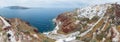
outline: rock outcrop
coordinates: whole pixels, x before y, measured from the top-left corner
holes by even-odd
[[[71,12],[66,12],[61,14],[57,16],[58,17],[54,19],[56,20],[55,22],[59,29],[57,32],[57,33],[61,34],[65,34],[65,35],[76,32],[77,31],[79,31],[80,32],[78,36],[76,36],[76,39],[79,40],[87,42],[95,42],[93,41],[100,42],[120,42],[120,4],[114,3],[116,4],[106,3],[108,4],[103,4],[99,5],[91,6],[84,8],[77,9]],[[57,24],[60,22],[62,24]]]
[[[9,18],[4,18],[0,16],[0,42],[53,42],[55,41],[45,36],[41,33],[39,33],[37,29],[31,26],[30,25],[30,24],[21,20],[17,18],[7,19]]]
[[[29,23],[23,21],[17,18],[11,19],[4,18],[0,16],[0,41],[3,42],[54,42],[55,39],[55,42],[120,42],[120,4],[114,3],[116,4],[106,3],[108,4],[103,4],[99,5],[91,6],[84,8],[79,8],[70,12],[66,12],[59,15],[54,19],[54,21],[56,25],[55,29],[53,31],[41,34],[42,33],[38,33],[38,30],[35,28],[30,26]]]

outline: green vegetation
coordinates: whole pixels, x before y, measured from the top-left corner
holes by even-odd
[[[0,27],[0,33],[2,31],[2,27]]]
[[[109,30],[111,28],[111,24],[109,24],[109,25],[105,31],[105,32]]]
[[[101,17],[97,16],[95,16],[90,20],[94,20],[92,21],[97,20]]]
[[[77,35],[76,39],[80,40],[80,37],[78,36]]]
[[[93,39],[89,42],[97,42],[97,40],[95,39]]]
[[[114,14],[110,14],[109,18],[110,16],[110,19],[114,20],[115,16]]]
[[[85,37],[83,40],[83,41],[88,42],[90,42],[91,38]]]
[[[79,20],[84,21],[89,21],[89,18],[79,18]]]
[[[43,39],[43,42],[47,42],[49,41],[45,39],[44,41]]]
[[[29,31],[27,31],[23,33],[27,34],[31,34],[30,33]]]
[[[85,23],[81,25],[84,27],[87,26],[87,23]]]
[[[101,40],[106,36],[104,32],[100,33],[102,34],[97,35],[96,39],[100,41]]]

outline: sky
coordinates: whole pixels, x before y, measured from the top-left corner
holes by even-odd
[[[109,3],[113,3],[118,2],[119,4],[120,0],[0,0],[0,7],[13,6],[20,6],[33,7],[38,7],[51,8],[56,8],[54,7],[61,8],[73,8],[86,6],[91,5],[100,4]]]

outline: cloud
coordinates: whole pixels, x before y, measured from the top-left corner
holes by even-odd
[[[20,6],[34,7],[47,7],[48,8],[53,7],[51,8],[58,7],[64,7],[62,8],[67,7],[71,7],[69,8],[75,7],[79,7],[84,6],[97,4],[110,3],[120,2],[120,0],[0,0],[0,7],[11,6],[17,6],[15,5]]]

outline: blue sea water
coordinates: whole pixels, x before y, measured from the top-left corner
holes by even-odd
[[[30,23],[30,24],[35,27],[40,31],[38,32],[43,32],[52,31],[54,29],[54,25],[52,21],[52,19],[56,17],[60,14],[64,12],[70,11],[74,9],[70,8],[38,8],[24,9],[13,9],[5,8],[1,8],[0,11],[0,15],[1,15],[8,18],[19,18]]]

